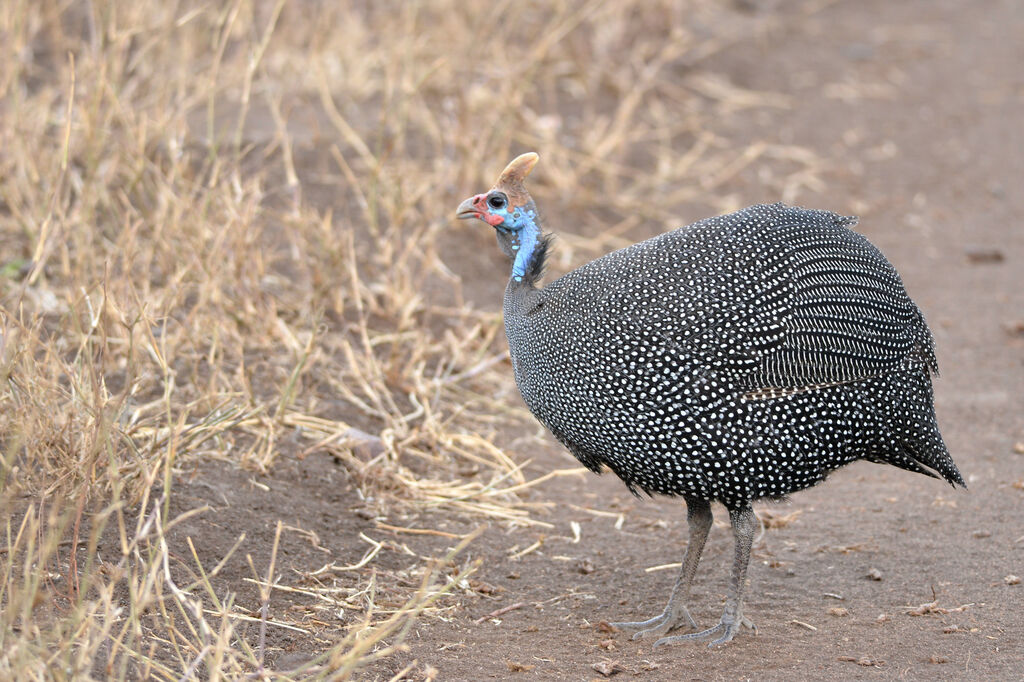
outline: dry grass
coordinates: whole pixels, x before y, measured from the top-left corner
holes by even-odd
[[[545,523],[520,493],[530,485],[519,462],[493,443],[529,424],[509,379],[497,299],[479,311],[462,285],[466,255],[492,246],[483,231],[454,232],[450,213],[461,196],[482,189],[512,153],[537,148],[544,162],[534,187],[540,203],[575,217],[561,222],[560,269],[679,222],[678,207],[702,201],[722,211],[739,203],[730,194],[708,199],[729,180],[758,166],[760,182],[790,201],[817,182],[820,162],[804,150],[768,143],[741,150],[705,131],[705,120],[739,108],[790,105],[777,97],[747,91],[693,67],[708,55],[770,27],[771,17],[740,14],[718,2],[609,3],[596,1],[473,3],[340,3],[233,0],[227,3],[12,0],[0,6],[0,476],[6,539],[0,554],[0,676],[19,679],[284,677],[342,678],[394,651],[408,625],[472,568],[453,564],[457,545],[386,618],[373,606],[374,578],[341,596],[323,588],[317,598],[364,614],[343,639],[303,669],[285,674],[264,666],[265,628],[302,626],[268,618],[266,606],[277,583],[273,552],[253,575],[265,598],[262,614],[246,616],[211,585],[223,561],[167,544],[175,476],[205,458],[267,474],[278,459],[327,450],[343,461],[353,481],[382,508],[426,510],[520,524]],[[116,538],[117,555],[97,553],[103,534]],[[247,617],[260,625],[256,639],[237,628]]]

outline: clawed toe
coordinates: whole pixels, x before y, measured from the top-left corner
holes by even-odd
[[[609,623],[614,627],[626,630],[637,630],[630,639],[637,640],[650,635],[662,635],[681,627],[686,626],[693,630],[698,630],[697,625],[685,607],[680,607],[678,613],[673,613],[668,609],[658,616],[644,621],[630,622],[619,622]]]
[[[708,645],[711,648],[725,644],[732,640],[741,627],[746,627],[750,629],[756,634],[757,628],[747,617],[741,617],[738,623],[721,621],[716,625],[700,632],[664,637],[654,643],[655,647],[686,641],[697,641],[707,639],[721,632],[721,636],[711,641]]]

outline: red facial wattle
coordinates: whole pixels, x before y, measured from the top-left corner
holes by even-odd
[[[472,206],[476,213],[476,217],[486,222],[493,227],[496,227],[504,222],[504,216],[492,213],[487,204],[487,194],[479,194],[472,198]]]

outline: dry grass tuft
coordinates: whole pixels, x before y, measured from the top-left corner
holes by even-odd
[[[171,542],[167,532],[187,518],[169,514],[176,476],[208,458],[265,475],[280,460],[326,450],[342,462],[352,481],[383,510],[430,511],[518,524],[544,524],[521,492],[537,483],[499,446],[529,423],[510,381],[498,310],[499,277],[484,309],[461,279],[492,265],[484,232],[455,232],[449,215],[458,198],[484,187],[513,152],[538,148],[545,160],[534,192],[544,205],[566,211],[558,269],[678,223],[680,206],[704,202],[721,211],[736,206],[736,197],[710,195],[757,164],[761,182],[791,201],[816,182],[822,164],[807,151],[768,143],[739,150],[705,130],[706,118],[742,108],[790,106],[776,95],[747,91],[694,67],[706,56],[770,27],[772,18],[743,15],[708,0],[644,3],[336,3],[233,0],[227,3],[9,1],[0,6],[0,475],[6,540],[0,554],[0,675],[19,679],[106,678],[328,677],[339,680],[395,651],[413,618],[428,612],[470,569],[453,568],[452,557],[476,535],[467,536],[389,611],[376,608],[374,576],[345,592],[282,585],[273,573],[276,548],[253,578],[264,598],[262,612],[247,614],[214,586],[218,571],[246,539],[215,559]],[[326,608],[359,612],[347,634],[299,670],[272,672],[264,663],[266,628],[302,628],[301,624],[267,616],[270,598],[296,588],[311,593]]]

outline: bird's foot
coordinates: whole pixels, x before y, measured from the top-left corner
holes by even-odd
[[[709,643],[709,648],[725,644],[732,640],[742,626],[751,629],[756,634],[757,628],[747,617],[741,617],[738,622],[727,622],[725,618],[716,625],[700,632],[661,638],[654,643],[654,647],[685,641],[694,641],[703,640],[721,633],[723,634]]]
[[[629,630],[637,630],[631,639],[636,640],[649,635],[663,635],[675,629],[685,625],[694,630],[698,629],[697,625],[684,605],[680,604],[675,607],[670,603],[661,614],[645,621],[629,622],[621,622],[609,623],[614,627]]]

